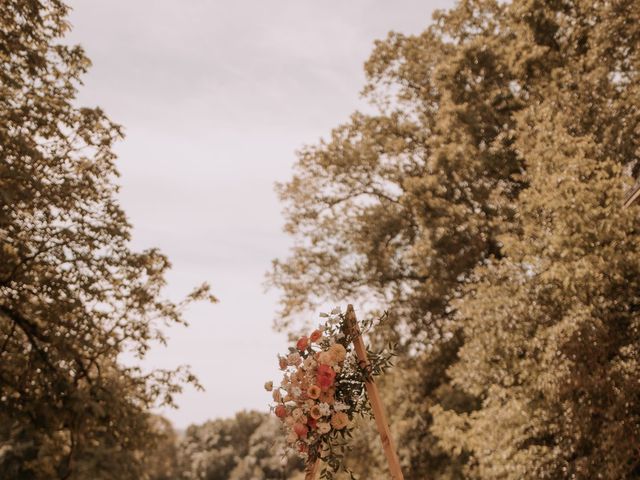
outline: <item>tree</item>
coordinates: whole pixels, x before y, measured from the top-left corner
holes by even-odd
[[[249,438],[263,421],[263,415],[256,412],[241,412],[231,419],[219,419],[207,422],[199,426],[191,426],[187,429],[181,450],[181,455],[185,477],[190,480],[224,480],[228,478],[231,472],[235,467],[239,459],[247,455]]]
[[[290,327],[290,319],[320,302],[354,301],[392,310],[391,330],[380,334],[401,339],[400,369],[406,369],[404,386],[388,391],[397,423],[402,426],[401,453],[408,478],[586,478],[604,463],[596,459],[608,452],[604,436],[589,449],[571,447],[587,456],[564,458],[566,470],[543,469],[533,462],[511,471],[497,458],[510,458],[517,463],[518,426],[505,416],[501,431],[487,427],[503,411],[495,404],[487,405],[496,378],[479,372],[498,370],[478,333],[485,328],[502,334],[506,319],[533,310],[533,296],[514,291],[508,282],[522,277],[522,252],[527,241],[525,220],[553,222],[545,228],[578,228],[582,224],[560,220],[545,198],[567,202],[571,192],[558,192],[555,177],[571,178],[588,191],[588,206],[607,190],[608,214],[622,222],[615,246],[630,249],[626,261],[634,259],[634,231],[616,211],[618,191],[625,183],[622,167],[638,170],[638,81],[639,10],[637,1],[514,1],[510,3],[467,0],[450,11],[437,13],[433,24],[417,37],[393,33],[377,43],[365,68],[368,80],[364,92],[378,112],[374,114],[355,113],[347,123],[335,129],[329,139],[301,150],[292,180],[279,187],[287,219],[286,229],[296,240],[290,258],[275,261],[269,280],[283,292],[281,329]],[[495,340],[497,352],[510,360],[503,368],[516,383],[519,370],[511,361],[532,338],[515,337]],[[481,310],[483,300],[474,289],[485,291],[499,277],[503,304]],[[549,151],[585,141],[591,145],[565,153],[566,161],[549,156]],[[614,456],[632,473],[636,454],[623,447]],[[583,408],[572,425],[575,443],[579,424],[598,428]],[[563,394],[581,397],[583,388],[558,375],[553,382],[572,386]],[[614,342],[620,349],[634,338],[631,325]],[[508,270],[507,265],[519,265],[519,274],[484,274],[485,269]],[[628,278],[623,261],[610,265],[612,274]],[[556,258],[540,245],[535,246],[545,265]],[[522,391],[521,401],[538,402],[536,389]],[[600,385],[601,391],[631,388],[629,383]],[[495,432],[491,455],[477,453]],[[548,403],[536,412],[551,416],[558,403]],[[632,282],[622,304],[633,310]],[[582,232],[569,235],[565,244],[580,244]],[[631,434],[634,415],[620,429],[620,434]],[[531,328],[535,321],[524,315],[522,328]],[[558,298],[572,305],[571,289]],[[579,176],[606,177],[608,181],[588,181]],[[620,419],[613,405],[605,418]],[[613,339],[603,331],[597,337],[606,344]],[[589,316],[588,322],[609,314],[599,311]],[[534,372],[550,374],[551,362]],[[621,282],[607,290],[610,302]],[[522,243],[516,248],[506,240],[515,238]],[[589,279],[565,280],[574,286]],[[595,382],[593,369],[584,373]],[[478,415],[483,422],[470,426]],[[596,235],[594,245],[604,245]]]
[[[302,471],[302,462],[294,458],[288,459],[283,466],[284,439],[278,421],[274,416],[253,411],[243,411],[228,419],[218,419],[189,427],[180,445],[181,472],[184,479],[189,480],[245,480],[254,479],[277,480],[284,478],[292,478]]]
[[[144,452],[144,471],[150,480],[175,480],[180,478],[179,461],[179,444],[180,440],[170,421],[162,416],[151,416],[152,427],[157,434],[156,441],[154,447]]]
[[[90,63],[81,48],[62,45],[68,8],[61,0],[7,0],[0,5],[0,283],[0,476],[4,478],[145,478],[141,471],[144,450],[156,440],[147,409],[158,402],[172,404],[172,396],[180,390],[182,381],[195,382],[188,370],[143,372],[118,363],[118,355],[126,349],[143,356],[153,341],[164,339],[158,325],[183,322],[180,311],[192,300],[211,298],[205,285],[197,289],[183,302],[177,304],[162,298],[161,291],[169,261],[155,249],[135,253],[128,246],[131,228],[116,199],[117,189],[113,144],[123,133],[99,108],[80,108],[75,105],[75,91]]]
[[[621,210],[625,185],[620,166],[601,150],[591,135],[578,133],[575,118],[567,117],[546,103],[522,116],[522,129],[536,128],[520,145],[528,164],[529,187],[521,196],[521,233],[504,239],[506,260],[479,268],[459,311],[467,340],[459,352],[460,360],[449,370],[454,382],[484,400],[476,411],[461,414],[435,407],[436,432],[448,448],[465,449],[472,455],[467,471],[470,478],[633,478],[640,476],[640,454],[636,447],[640,438],[640,404],[637,400],[637,383],[640,378],[638,271],[637,211]]]
[[[284,457],[285,445],[285,440],[283,435],[281,422],[274,415],[266,415],[262,423],[252,434],[248,442],[248,450],[246,455],[238,459],[238,463],[229,476],[229,480],[275,480],[299,478],[301,480],[304,476],[303,470],[304,466],[302,460],[296,457]]]

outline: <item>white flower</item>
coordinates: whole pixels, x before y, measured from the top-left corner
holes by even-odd
[[[350,408],[345,403],[337,401],[334,405],[334,410],[337,411],[342,411],[347,410]]]
[[[346,357],[344,362],[343,363],[345,368],[349,369],[350,368],[355,367],[356,363],[355,358],[353,355],[349,354]]]
[[[321,403],[318,405],[321,415],[324,416],[328,416],[330,413],[330,405],[326,403]]]
[[[317,424],[318,431],[320,434],[324,434],[328,433],[331,429],[331,427],[329,423],[325,422],[322,422]]]
[[[298,387],[293,387],[292,391],[292,395],[295,397],[300,397],[302,393],[301,389]]]
[[[340,317],[339,315],[331,314],[333,315],[329,316],[327,321],[327,325],[337,325],[340,321]]]

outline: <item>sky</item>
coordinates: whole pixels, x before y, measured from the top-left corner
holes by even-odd
[[[167,328],[168,346],[156,346],[141,363],[145,369],[190,365],[206,392],[188,388],[177,398],[178,408],[159,410],[179,428],[246,409],[267,410],[270,397],[261,387],[266,380],[279,380],[276,355],[287,350],[286,336],[271,329],[277,312],[278,291],[265,291],[264,280],[273,258],[286,256],[291,241],[283,232],[282,207],[274,191],[275,182],[289,179],[297,150],[326,136],[355,110],[366,107],[359,94],[364,84],[363,65],[377,39],[383,39],[390,30],[417,34],[429,24],[433,9],[451,7],[453,0],[128,0],[90,1],[72,0],[70,43],[80,43],[94,63],[77,97],[81,106],[101,106],[113,120],[125,127],[126,138],[117,145],[121,203],[133,226],[133,248],[159,247],[172,261],[166,294],[177,301],[202,281],[208,281],[220,303],[192,305],[185,316],[190,326]]]

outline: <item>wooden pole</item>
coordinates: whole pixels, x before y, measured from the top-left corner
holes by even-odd
[[[307,465],[306,471],[305,480],[315,480],[319,464],[319,459],[317,459],[311,464]]]
[[[391,434],[388,421],[379,394],[378,389],[372,377],[369,381],[365,383],[367,394],[381,439],[384,452],[388,462],[392,480],[404,480],[396,450]],[[366,350],[357,322],[355,312],[353,307],[350,303],[347,308],[345,319],[346,323],[346,327],[353,336],[353,342],[361,367],[367,369],[370,365],[369,359]]]
[[[639,198],[640,198],[640,183],[636,183],[630,190],[627,194],[624,200],[623,204],[624,208],[627,208]]]

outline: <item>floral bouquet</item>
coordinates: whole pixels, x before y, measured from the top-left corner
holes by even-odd
[[[392,349],[386,349],[379,352],[367,352],[368,364],[359,363],[353,348],[354,335],[360,335],[360,330],[367,332],[374,322],[364,322],[358,325],[349,325],[345,316],[338,307],[329,314],[320,314],[326,320],[308,335],[300,337],[287,355],[278,357],[280,368],[284,373],[280,387],[275,387],[271,381],[265,384],[266,391],[273,391],[273,412],[283,423],[283,428],[287,436],[288,451],[294,451],[305,460],[309,469],[313,469],[320,458],[324,464],[320,478],[330,479],[340,470],[348,471],[343,464],[343,459],[353,427],[354,417],[366,415],[371,416],[370,406],[366,396],[365,383],[391,365]]]

